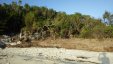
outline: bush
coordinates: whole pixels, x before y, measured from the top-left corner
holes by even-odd
[[[91,37],[91,33],[92,33],[91,29],[84,27],[81,32],[80,35],[80,37],[84,38],[88,38]]]
[[[98,39],[104,38],[104,34],[105,26],[99,25],[98,25],[94,27],[92,31],[92,34],[93,38],[100,38]]]
[[[106,38],[110,38],[113,37],[113,26],[107,26],[104,31],[105,35]]]
[[[35,22],[35,17],[33,12],[30,12],[26,14],[25,19],[26,30],[29,31],[31,31],[33,26],[34,20]]]

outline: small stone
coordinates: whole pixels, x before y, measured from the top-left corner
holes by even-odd
[[[5,64],[9,64],[11,63],[7,63]]]

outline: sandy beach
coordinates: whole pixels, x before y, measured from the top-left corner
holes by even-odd
[[[31,48],[7,48],[2,50],[1,48],[0,51],[0,64],[113,64],[113,60],[112,62],[113,56],[113,52],[95,52],[91,51],[75,50],[71,49],[57,48],[37,48],[33,47]]]

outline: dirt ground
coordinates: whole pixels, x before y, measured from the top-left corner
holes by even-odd
[[[71,49],[84,50],[97,51],[101,51],[106,52],[104,51],[108,52],[112,52],[113,50],[113,39],[88,39],[78,38],[64,39],[58,39],[54,40],[50,38],[49,38],[45,40],[37,40],[31,41],[33,42],[29,45],[30,44],[23,44],[15,46],[17,47],[45,47],[43,48],[48,47],[52,48],[50,47],[55,48],[53,47],[58,48],[62,48]]]

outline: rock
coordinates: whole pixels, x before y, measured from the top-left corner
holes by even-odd
[[[5,35],[2,36],[5,38],[9,38],[9,36]]]
[[[23,35],[24,34],[20,33],[19,38],[21,39]]]
[[[4,35],[3,34],[3,38],[0,40],[6,44],[13,42],[11,41],[11,37]]]
[[[41,34],[37,32],[31,35],[29,35],[29,39],[32,40],[37,39],[37,40],[41,39]]]
[[[21,44],[22,42],[21,41],[17,41],[17,44]]]
[[[35,35],[36,39],[41,39],[41,35],[42,34],[38,33],[33,34]]]
[[[28,37],[30,40],[34,40],[36,38],[32,35],[30,35]]]
[[[5,64],[9,64],[11,63],[7,63]]]
[[[46,38],[46,31],[43,31],[42,34],[42,39]]]
[[[6,48],[6,44],[0,41],[0,48],[2,48],[2,49]]]
[[[18,44],[16,43],[8,43],[13,46]]]

